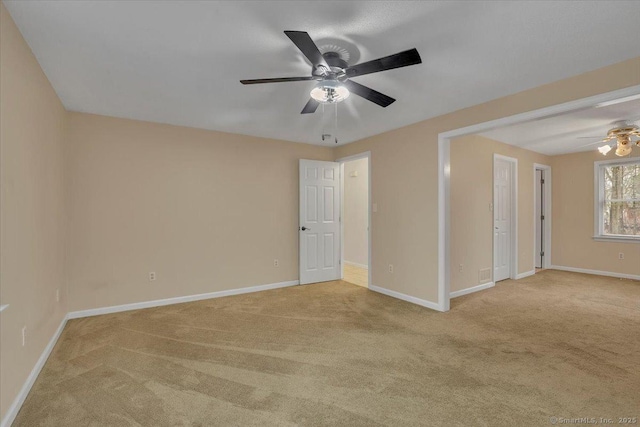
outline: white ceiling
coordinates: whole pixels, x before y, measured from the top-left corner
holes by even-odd
[[[634,99],[628,101],[581,110],[553,117],[521,123],[492,130],[481,134],[482,136],[544,154],[553,155],[593,150],[604,144],[599,142],[607,135],[607,131],[615,126],[615,122],[624,120],[640,124],[640,99]],[[615,140],[608,144],[613,144]]]
[[[66,108],[70,110],[319,144],[323,128],[323,114],[299,115],[314,83],[303,82],[242,86],[238,79],[309,75],[311,68],[282,30],[306,30],[315,41],[338,39],[358,47],[361,62],[417,47],[424,64],[353,78],[398,100],[386,109],[353,95],[339,106],[338,136],[342,144],[631,58],[640,56],[637,30],[640,7],[639,1],[565,2],[517,1],[367,2],[363,1],[319,2],[107,1],[4,1]],[[331,124],[324,127],[332,134]]]

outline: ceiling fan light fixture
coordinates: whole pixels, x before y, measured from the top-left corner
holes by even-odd
[[[603,145],[605,146],[598,147],[598,150],[601,154],[606,156],[607,154],[611,149],[612,148],[608,145]]]
[[[617,141],[617,147],[615,153],[618,156],[625,156],[631,153],[632,149],[630,137],[626,136],[627,137],[619,137]]]
[[[336,80],[326,80],[321,82],[310,92],[310,96],[315,100],[321,103],[337,103],[347,99],[350,93],[346,87]]]

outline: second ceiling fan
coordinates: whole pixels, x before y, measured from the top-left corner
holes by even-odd
[[[392,55],[351,66],[343,59],[339,53],[330,51],[322,53],[306,31],[283,31],[286,34],[312,64],[311,76],[239,80],[243,84],[253,84],[304,81],[315,81],[319,82],[311,92],[311,97],[300,114],[314,113],[321,103],[338,103],[353,93],[386,108],[396,100],[368,87],[352,81],[351,78],[401,67],[420,64],[421,60],[419,53],[415,48]]]

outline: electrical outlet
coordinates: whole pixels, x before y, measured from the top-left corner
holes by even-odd
[[[389,273],[394,273],[394,268],[393,264],[389,264],[389,268],[388,269]]]
[[[622,253],[619,253],[619,258],[620,260],[624,260],[624,253],[620,252]]]
[[[149,272],[149,281],[155,281],[156,279],[156,273],[154,272]]]
[[[26,327],[25,325],[22,329],[22,346],[25,346],[26,344]]]
[[[58,289],[56,289],[56,301],[59,302],[60,300],[60,290]]]
[[[463,270],[463,264],[459,264],[459,271],[462,272]]]
[[[274,261],[273,263],[274,267],[277,267],[275,268],[279,267],[279,261],[278,259],[274,259]]]

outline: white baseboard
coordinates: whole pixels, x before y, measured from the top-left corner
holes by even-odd
[[[429,301],[421,299],[395,291],[390,290],[373,285],[369,285],[369,289],[376,292],[402,300],[422,306],[428,308],[439,311],[444,311],[440,305],[436,303]]]
[[[490,282],[468,288],[452,292],[450,292],[450,298],[455,298],[464,295],[484,290],[495,286],[494,282]]]
[[[516,280],[524,278],[531,276],[535,274],[535,270],[536,269],[532,270],[522,273],[516,275]]]
[[[62,332],[67,321],[66,315],[62,320],[60,325],[52,337],[39,358],[21,389],[11,405],[0,425],[0,427],[9,427],[13,422],[26,398],[28,395],[30,390],[47,360],[60,335]]]
[[[347,261],[345,259],[344,263],[345,265],[349,265],[361,268],[367,270],[368,270],[368,265],[356,263],[355,262]]]
[[[113,313],[168,305],[221,297],[237,295],[298,285],[299,280],[297,280],[283,282],[233,289],[229,290],[177,297],[113,306],[70,312],[66,318],[73,319]]]
[[[563,266],[551,265],[550,269],[565,271],[581,273],[594,275],[598,275],[611,277],[629,279],[636,280],[640,280],[640,275],[637,275],[620,273],[604,271],[587,269]]]

